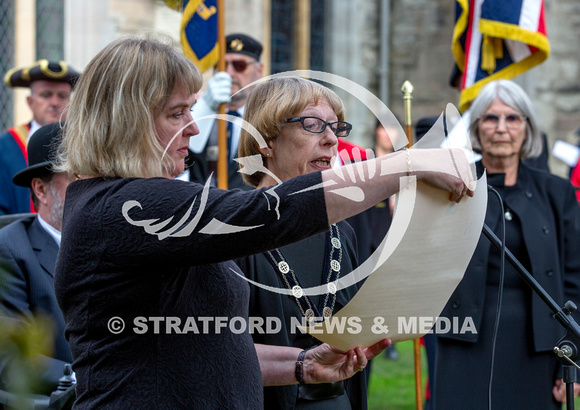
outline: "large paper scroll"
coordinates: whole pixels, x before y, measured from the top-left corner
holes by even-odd
[[[308,328],[308,332],[317,338],[341,349],[347,350],[356,346],[367,347],[386,337],[395,342],[414,339],[428,333],[464,274],[481,234],[487,205],[487,183],[484,175],[477,183],[474,198],[466,197],[458,204],[448,201],[448,193],[420,183],[413,177],[401,179],[401,188],[392,224],[388,234],[375,254],[360,267],[358,272],[373,271],[353,299],[342,309],[322,323]],[[442,318],[436,328],[440,331],[465,331],[469,324],[458,323],[452,318]]]

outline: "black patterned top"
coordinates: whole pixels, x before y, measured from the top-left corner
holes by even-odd
[[[74,357],[73,367],[77,377],[77,406],[85,408],[258,408],[262,406],[262,381],[256,352],[249,331],[240,332],[227,325],[233,317],[248,319],[249,285],[231,270],[237,266],[228,260],[287,244],[326,230],[328,225],[323,192],[318,189],[295,195],[289,194],[320,183],[320,172],[287,181],[275,190],[281,198],[278,209],[274,197],[260,191],[222,190],[210,188],[206,198],[199,184],[161,178],[145,179],[90,179],[71,183],[67,192],[62,240],[55,278],[56,296],[65,316],[66,332]],[[231,226],[257,226],[257,228],[229,234],[207,234],[208,225],[214,218]],[[188,212],[183,227],[191,223],[192,233],[178,236],[180,229],[173,230],[171,236],[165,237],[145,232],[145,228],[158,233],[169,232]],[[217,325],[218,320],[226,323],[226,327]],[[172,217],[168,225],[161,224]]]

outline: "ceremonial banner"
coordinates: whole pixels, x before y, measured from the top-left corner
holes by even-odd
[[[218,49],[217,16],[217,0],[185,0],[181,1],[177,0],[164,0],[170,7],[182,10],[183,14],[181,24],[181,42],[185,55],[193,61],[202,73],[213,67],[217,64],[219,58]]]
[[[489,82],[499,79],[511,79],[542,62],[549,56],[550,48],[545,25],[544,0],[456,0],[456,19],[452,42],[452,49],[457,66],[463,73],[461,84],[460,111],[465,111],[481,89]]]

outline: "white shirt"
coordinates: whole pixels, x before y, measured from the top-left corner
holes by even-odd
[[[37,214],[37,217],[41,225],[45,230],[55,241],[60,248],[61,236],[61,232],[49,224],[45,221],[43,219],[40,215]]]
[[[41,129],[41,125],[34,120],[31,121],[31,126],[28,135],[28,140],[40,127]]]

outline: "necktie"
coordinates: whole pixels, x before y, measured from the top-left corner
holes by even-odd
[[[228,122],[227,127],[227,134],[226,132],[227,137],[228,157],[228,168],[231,158],[235,157],[235,155],[232,151],[233,147],[232,142],[233,122]],[[233,116],[240,117],[242,116],[236,111],[229,111],[228,114]]]

